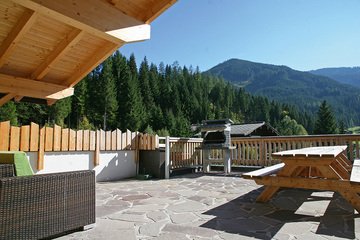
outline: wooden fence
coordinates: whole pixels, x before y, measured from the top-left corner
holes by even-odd
[[[56,125],[53,127],[44,127],[40,128],[38,124],[32,123],[30,125],[18,127],[14,126],[10,126],[10,121],[0,122],[0,151],[15,151],[38,152],[38,156],[37,167],[39,171],[44,168],[44,152],[61,151],[95,151],[94,164],[95,166],[99,164],[99,155],[100,151],[129,150],[150,150],[158,148],[157,136],[146,135],[136,132],[132,132],[128,130],[123,132],[118,129],[111,131],[107,131],[99,130],[95,131],[87,130],[74,130],[66,128],[62,128]]]
[[[202,151],[198,147],[202,144],[203,139],[197,138],[183,138],[169,137],[170,153],[170,169],[172,170],[191,167],[197,167],[202,166]],[[159,140],[160,141],[159,146],[161,147],[165,147],[164,140],[165,142],[165,137],[160,137]]]
[[[236,149],[232,150],[231,156],[232,158],[232,165],[245,166],[268,166],[279,162],[270,155],[275,152],[302,148],[307,147],[343,145],[347,145],[348,159],[352,161],[360,156],[359,148],[360,140],[360,135],[342,135],[323,135],[301,136],[289,136],[267,137],[234,138],[232,138],[232,145],[236,146]]]
[[[118,129],[111,131],[95,130],[97,131],[83,130],[73,130],[55,125],[54,127],[40,127],[34,123],[22,127],[11,126],[9,121],[5,122],[0,122],[0,151],[15,151],[38,152],[37,168],[40,170],[44,168],[44,153],[55,151],[94,151],[94,166],[98,165],[100,151],[136,150],[136,160],[138,160],[138,150],[155,150],[166,145],[160,142],[166,139],[153,135],[142,134],[137,132],[132,132],[128,130],[123,132]],[[347,145],[348,157],[352,162],[354,158],[360,158],[360,135],[315,135],[311,136],[291,136],[236,138],[232,138],[232,144],[237,149],[231,150],[232,166],[268,166],[279,162],[275,159],[270,154],[280,151],[296,149],[306,147],[341,145]],[[202,165],[202,151],[198,148],[202,142],[202,138],[178,138],[170,137],[170,169],[176,169]],[[215,161],[218,159],[219,164],[222,164],[222,151],[214,151],[211,153]]]
[[[311,136],[288,136],[266,137],[232,138],[232,145],[237,148],[232,150],[231,151],[232,166],[259,166],[259,167],[272,165],[278,163],[277,159],[272,158],[271,154],[275,152],[295,149],[307,147],[339,145],[347,145],[348,157],[352,162],[354,158],[360,158],[360,135],[313,135]],[[202,151],[196,148],[202,144],[202,139],[196,138],[191,138],[187,139],[183,138],[176,138],[170,137],[170,169],[177,169],[187,167],[202,165]],[[210,156],[211,164],[219,165],[223,165],[223,150],[210,150]],[[158,138],[160,148],[166,146],[160,142],[166,138]]]

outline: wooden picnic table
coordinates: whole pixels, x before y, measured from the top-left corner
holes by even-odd
[[[354,163],[348,160],[346,153],[347,146],[327,146],[323,147],[314,147],[278,152],[272,154],[273,158],[280,159],[282,163],[255,171],[243,174],[243,178],[252,179],[258,184],[265,185],[265,188],[257,198],[257,202],[266,202],[279,191],[280,187],[293,188],[298,188],[320,190],[328,190],[337,192],[343,196],[359,213],[360,211],[360,198],[358,194],[360,191],[360,160],[354,160]]]

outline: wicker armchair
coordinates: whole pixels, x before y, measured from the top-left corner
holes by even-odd
[[[9,164],[0,164],[0,239],[40,239],[54,236],[65,233],[69,231],[80,229],[88,225],[95,223],[95,174],[92,170],[58,173],[16,177],[14,173],[13,165]]]

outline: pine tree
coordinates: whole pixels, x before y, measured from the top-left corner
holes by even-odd
[[[115,80],[112,73],[112,60],[113,59],[109,58],[102,63],[100,67],[99,67],[93,71],[92,76],[89,80],[89,95],[92,97],[89,97],[89,118],[91,115],[91,121],[95,126],[103,128],[104,130],[109,129],[113,129],[117,127],[117,118],[116,120],[118,104],[116,97],[116,87]]]
[[[128,66],[127,59],[123,56],[121,55],[119,51],[117,51],[113,56],[113,75],[115,79],[116,85],[117,96],[118,108],[117,115],[118,125],[117,127],[124,130],[126,129],[125,125],[127,120],[125,118],[126,111],[128,111],[126,108],[126,104],[129,99],[128,84],[128,80],[129,82],[131,78],[131,74]]]
[[[56,103],[49,107],[49,119],[54,121],[50,121],[62,127],[66,127],[65,122],[65,118],[67,118],[71,111],[71,98],[69,97],[57,101]]]
[[[145,109],[145,111],[143,115],[143,121],[146,125],[147,122],[151,121],[150,116],[151,118],[151,113],[153,110],[154,104],[154,100],[151,89],[150,85],[149,66],[146,58],[146,56],[140,66],[139,71],[138,82],[139,80],[139,88],[141,92],[141,94]]]
[[[321,103],[317,115],[317,119],[315,124],[314,133],[317,134],[333,134],[337,133],[337,130],[336,121],[330,106],[329,106],[325,100]]]
[[[131,55],[128,61],[128,65],[130,69],[131,74],[133,79],[138,79],[138,71],[136,61],[134,54],[131,54]]]
[[[43,104],[37,104],[22,102],[18,102],[20,103],[15,103],[18,122],[21,126],[22,125],[30,124],[30,122],[39,123],[37,124],[44,125],[48,120],[48,106]]]
[[[18,123],[16,108],[16,107],[13,101],[8,102],[0,107],[0,122],[5,121],[10,121],[11,125],[16,126]]]
[[[81,122],[84,127],[88,121],[86,114],[87,106],[87,83],[89,78],[89,74],[75,86],[74,90],[74,94],[72,97],[72,113],[71,111],[72,126],[70,127],[75,127],[79,129],[80,129],[80,126]],[[83,127],[81,129],[85,129]]]
[[[128,129],[132,131],[138,131],[143,126],[144,122],[142,117],[144,113],[144,109],[142,103],[138,82],[132,78],[131,72],[129,67],[130,66],[126,65],[122,75],[122,80],[124,81],[122,85],[122,102],[120,102],[121,110],[122,115],[119,116],[121,120],[122,124],[122,130]]]

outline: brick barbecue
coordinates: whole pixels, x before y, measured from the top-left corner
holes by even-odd
[[[201,135],[203,139],[203,144],[200,146],[203,151],[203,169],[206,173],[210,171],[210,150],[215,149],[222,150],[224,158],[224,171],[226,174],[231,172],[231,166],[230,151],[234,148],[231,144],[231,137],[230,133],[231,129],[231,124],[234,122],[230,119],[222,119],[218,120],[207,120],[202,122],[201,129]]]

